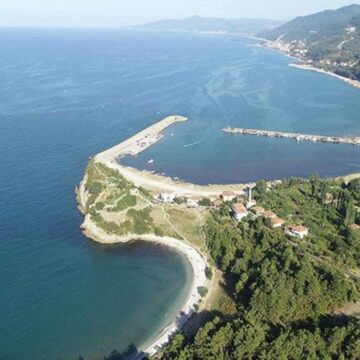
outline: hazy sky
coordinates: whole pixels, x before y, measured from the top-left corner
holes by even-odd
[[[0,0],[0,26],[65,26],[116,27],[132,25],[165,18],[180,18],[194,15],[235,18],[240,17],[267,18],[287,20],[299,15],[304,15],[326,9],[332,9],[353,3],[360,3],[360,1],[342,0]]]

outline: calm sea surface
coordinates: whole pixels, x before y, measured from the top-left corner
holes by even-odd
[[[360,171],[360,148],[328,144],[296,143],[285,140],[232,136],[221,133],[221,128],[228,125],[322,134],[360,134],[360,92],[331,77],[287,67],[289,59],[272,52],[247,46],[248,40],[232,37],[84,30],[4,30],[0,32],[0,335],[0,359],[76,359],[80,353],[87,359],[100,359],[115,348],[121,351],[131,344],[140,347],[150,341],[154,334],[170,321],[185,298],[191,275],[188,262],[181,256],[164,249],[144,244],[106,247],[94,244],[83,237],[79,229],[82,218],[77,212],[73,189],[82,178],[88,157],[117,143],[167,115],[179,113],[189,117],[189,122],[167,129],[168,137],[135,159],[123,159],[128,164],[200,183],[234,182],[308,174],[316,171],[325,176]],[[153,165],[146,162],[151,158],[155,159]]]

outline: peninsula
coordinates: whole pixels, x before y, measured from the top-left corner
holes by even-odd
[[[186,300],[173,321],[161,331],[151,345],[138,350],[151,356],[160,351],[159,358],[165,358],[173,350],[175,358],[186,350],[183,333],[179,333],[193,316],[203,310],[206,315],[213,309],[220,317],[210,318],[211,322],[201,327],[204,323],[194,325],[199,334],[189,342],[189,352],[196,354],[197,348],[190,344],[200,342],[202,332],[212,327],[215,332],[229,331],[229,336],[220,336],[225,345],[240,354],[242,347],[232,343],[232,332],[243,330],[249,318],[272,339],[280,327],[292,332],[291,322],[337,311],[345,314],[344,306],[352,306],[352,314],[358,309],[359,287],[357,247],[360,231],[360,217],[355,214],[359,203],[358,193],[360,182],[358,178],[322,180],[318,177],[269,182],[261,181],[255,184],[244,184],[199,186],[123,166],[118,160],[124,156],[135,156],[163,138],[163,131],[173,124],[187,121],[185,117],[177,115],[166,118],[110,149],[100,153],[90,160],[83,180],[77,190],[79,208],[85,218],[81,226],[85,235],[95,241],[106,244],[144,240],[170,247],[187,256],[193,271],[193,278]],[[222,329],[222,324],[235,316],[242,320],[231,328],[232,320]],[[262,341],[266,353],[275,345]],[[228,284],[225,276],[230,274],[237,281]],[[353,325],[343,330],[351,334],[355,331]],[[299,283],[297,276],[298,271],[305,280]],[[306,284],[314,284],[309,295]],[[344,245],[337,249],[337,241]],[[284,132],[279,137],[289,137]],[[215,340],[210,346],[217,345]]]
[[[266,40],[266,46],[301,60],[303,63],[294,65],[303,69],[317,71],[334,76],[359,89],[360,87],[360,65],[359,61],[360,41],[360,4],[352,4],[338,9],[325,11],[302,17],[298,17],[274,29],[263,31],[257,35]]]
[[[242,184],[216,185],[212,185],[202,186],[171,179],[171,178],[162,176],[145,171],[140,171],[133,168],[124,166],[119,163],[119,159],[126,156],[135,156],[162,139],[164,135],[161,133],[167,128],[175,123],[188,121],[186,117],[175,115],[167,117],[142,131],[121,143],[95,156],[94,161],[105,165],[110,168],[118,171],[129,181],[133,182],[136,186],[140,186],[153,191],[167,191],[174,192],[178,195],[188,196],[193,195],[208,197],[209,196],[218,197],[225,191],[231,191],[241,194],[246,187]]]
[[[89,163],[83,180],[76,190],[79,208],[85,218],[81,228],[87,237],[97,242],[106,244],[123,243],[140,239],[170,247],[183,254],[188,258],[193,270],[193,281],[186,302],[180,310],[176,319],[163,330],[154,343],[143,351],[151,355],[168,342],[170,336],[181,328],[194,312],[206,306],[207,298],[214,293],[214,282],[208,274],[217,271],[209,264],[208,255],[205,251],[205,238],[202,228],[208,218],[210,209],[220,202],[243,195],[246,184],[200,186],[179,181],[120,165],[119,158],[126,156],[135,156],[163,138],[163,131],[171,125],[187,121],[185,117],[177,115],[167,117],[119,144],[96,155]]]

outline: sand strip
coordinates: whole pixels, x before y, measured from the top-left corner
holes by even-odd
[[[302,64],[292,63],[294,64],[289,64],[289,66],[300,69],[304,70],[308,70],[318,72],[324,74],[329,75],[343,81],[344,82],[360,90],[360,81],[350,79],[343,76],[338,75],[332,72],[327,71],[307,64]]]
[[[109,244],[124,243],[141,239],[141,240],[148,241],[169,247],[185,255],[190,262],[193,272],[193,277],[191,286],[188,293],[186,302],[179,311],[175,319],[162,331],[154,342],[149,347],[140,350],[150,355],[154,355],[159,349],[167,343],[172,335],[180,329],[193,314],[195,312],[194,305],[199,304],[201,297],[198,291],[198,287],[209,287],[212,283],[205,277],[205,269],[207,265],[205,258],[195,249],[190,245],[184,241],[169,237],[160,237],[153,234],[138,235],[134,234],[130,234],[126,236],[118,236],[109,234],[101,229],[90,219],[90,215],[86,215],[85,220],[82,226],[85,235],[95,241],[104,244]]]

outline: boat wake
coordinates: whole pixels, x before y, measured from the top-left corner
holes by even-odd
[[[187,144],[184,145],[185,148],[190,147],[197,145],[201,143],[201,141],[198,141],[193,143]]]

